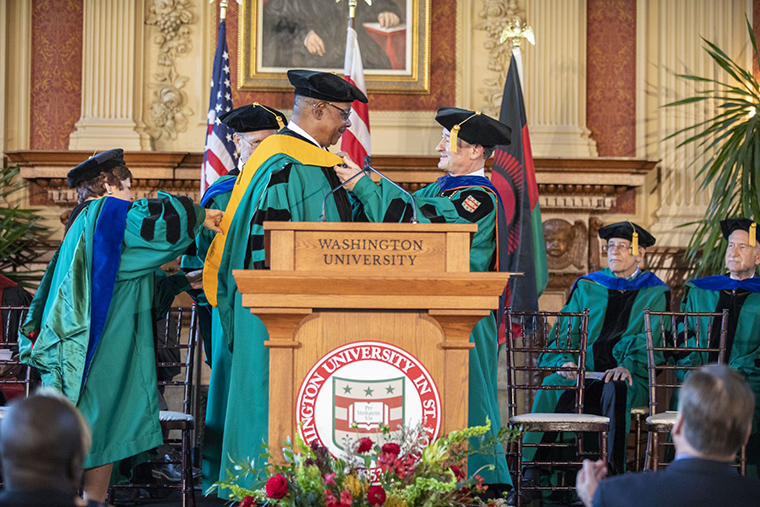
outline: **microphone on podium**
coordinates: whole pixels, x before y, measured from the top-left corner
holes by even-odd
[[[412,215],[410,223],[414,224],[418,224],[417,215],[417,207],[413,197],[411,193],[410,193],[392,180],[371,166],[371,156],[367,155],[364,159],[364,165],[363,170],[365,174],[371,171],[375,173],[381,177],[389,182],[407,196],[409,197],[411,203],[412,209]]]

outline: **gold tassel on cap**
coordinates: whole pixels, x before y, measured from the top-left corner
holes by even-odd
[[[633,230],[632,237],[632,255],[634,256],[638,256],[639,242],[638,240],[639,236],[633,223],[629,222],[630,223]]]
[[[460,129],[460,125],[458,124],[453,126],[450,132],[449,151],[451,153],[457,153],[458,135]]]
[[[460,123],[453,126],[450,131],[449,152],[453,153],[457,153],[458,136],[462,125],[470,119],[481,114],[481,111],[477,111],[473,114]]]
[[[261,107],[263,108],[274,116],[278,124],[279,129],[283,129],[285,126],[283,119],[280,115],[276,114],[273,110],[255,101],[252,105],[255,107]]]
[[[756,230],[758,225],[754,222],[750,225],[749,230],[749,245],[754,247],[756,244],[756,240],[757,234]]]

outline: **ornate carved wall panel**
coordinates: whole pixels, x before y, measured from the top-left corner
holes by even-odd
[[[176,63],[179,58],[187,57],[193,47],[191,26],[196,18],[190,0],[151,0],[148,5],[148,15],[145,24],[151,27],[149,37],[158,49],[158,54],[156,60],[157,68],[155,72],[148,74],[148,85],[151,92],[147,101],[149,114],[146,118],[149,127],[148,132],[154,140],[164,136],[171,140],[176,140],[179,132],[186,132],[193,112],[188,106],[188,99],[185,86],[190,78],[181,74]]]

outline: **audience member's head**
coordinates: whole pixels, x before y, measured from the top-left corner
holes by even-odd
[[[91,444],[91,438],[88,426],[79,412],[68,400],[54,392],[44,390],[34,396],[11,403],[0,425],[0,451],[4,481],[8,491],[53,489],[75,494],[81,482],[84,458]]]
[[[679,395],[678,418],[673,430],[674,442],[678,451],[697,455],[697,457],[719,461],[733,461],[737,452],[747,442],[751,429],[755,400],[753,392],[748,385],[736,371],[724,365],[708,365],[692,372],[683,385]]]

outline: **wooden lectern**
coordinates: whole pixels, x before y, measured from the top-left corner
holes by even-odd
[[[441,435],[468,426],[468,352],[473,347],[468,338],[474,325],[495,308],[510,274],[469,272],[470,235],[478,229],[474,224],[420,224],[267,222],[265,244],[270,270],[236,270],[234,274],[243,304],[261,319],[269,331],[270,373],[269,441],[275,461],[283,461],[279,443],[296,434],[295,401],[301,383],[314,364],[329,351],[351,342],[370,340],[388,343],[404,349],[419,360],[429,371],[439,391],[442,405]]]

